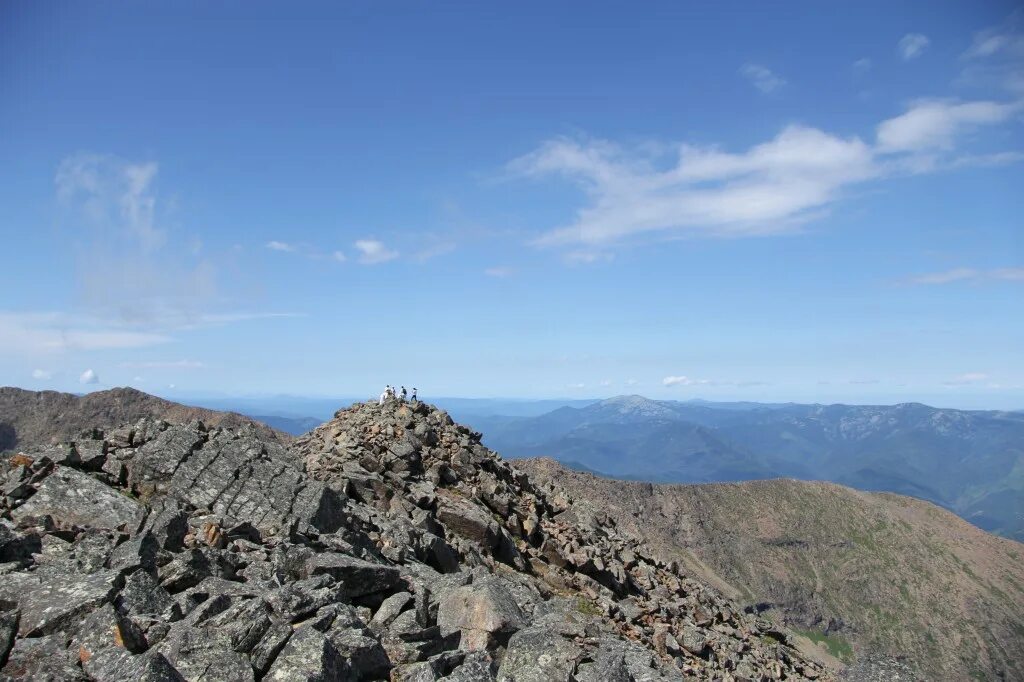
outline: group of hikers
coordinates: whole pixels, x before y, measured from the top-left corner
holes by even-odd
[[[383,405],[387,402],[394,400],[398,400],[400,402],[404,402],[408,399],[413,402],[418,401],[416,387],[412,388],[411,395],[408,395],[406,388],[402,385],[398,391],[393,387],[388,384],[384,391],[380,396],[378,405]]]

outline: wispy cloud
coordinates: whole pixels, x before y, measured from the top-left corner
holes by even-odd
[[[390,249],[381,241],[374,239],[362,239],[357,241],[353,244],[359,255],[359,263],[366,265],[371,265],[383,263],[397,258],[399,254],[397,251]]]
[[[972,44],[961,57],[964,67],[958,79],[958,84],[976,87],[994,86],[1019,95],[1024,95],[1024,9],[1019,8],[1007,17],[1000,25],[989,27],[975,33]]]
[[[26,313],[0,312],[0,352],[35,355],[45,353],[79,350],[91,351],[96,350],[136,348],[151,346],[169,342],[170,338],[163,334],[128,330],[110,325],[100,320],[65,315],[58,313]]]
[[[674,376],[674,375],[663,377],[662,384],[666,387],[689,386],[730,387],[749,387],[767,385],[767,382],[757,381],[742,381],[716,380],[693,378],[683,375]]]
[[[739,73],[760,91],[767,94],[777,90],[786,84],[786,81],[767,67],[759,64],[747,63],[740,68]]]
[[[123,368],[148,369],[148,368],[171,369],[196,369],[203,368],[207,365],[200,361],[183,359],[175,361],[157,361],[135,362],[124,362],[119,365]]]
[[[930,41],[928,37],[919,33],[910,33],[903,36],[899,42],[897,47],[900,55],[906,61],[915,59],[922,55],[929,45]]]
[[[110,155],[83,153],[65,158],[59,165],[54,180],[60,201],[70,204],[79,204],[87,218],[93,223],[104,226],[116,225],[128,235],[138,240],[147,252],[157,248],[164,242],[166,235],[156,224],[156,196],[153,187],[158,168],[156,162],[129,162]]]
[[[295,245],[284,242],[271,240],[265,244],[266,248],[276,251],[285,252],[294,252],[296,249]]]
[[[942,383],[948,386],[961,386],[975,384],[983,382],[989,379],[989,375],[981,372],[968,372],[957,376],[950,380]]]
[[[851,66],[854,72],[858,74],[864,74],[871,70],[872,62],[869,58],[861,58],[854,61]]]
[[[959,282],[1008,281],[1019,281],[1024,282],[1024,268],[1010,267],[983,270],[967,267],[958,267],[943,271],[923,274],[911,277],[907,280],[909,284],[922,285],[941,285]]]
[[[534,245],[571,247],[568,262],[593,262],[613,244],[637,237],[709,236],[734,237],[773,235],[797,231],[807,222],[821,216],[853,186],[899,175],[930,173],[961,166],[1016,162],[1021,156],[1015,150],[979,156],[956,154],[955,143],[960,135],[975,128],[1005,122],[1024,108],[1024,100],[1008,102],[984,101],[923,101],[914,103],[903,113],[878,124],[876,142],[831,134],[820,129],[791,124],[772,139],[739,152],[685,144],[624,147],[610,141],[581,138],[556,138],[507,165],[512,176],[534,179],[561,177],[582,188],[587,199],[571,223],[548,230],[533,241]]]
[[[34,369],[32,373],[33,379],[40,380],[48,380],[52,378],[52,372],[47,370],[39,369]]]
[[[99,383],[99,378],[96,372],[92,369],[87,369],[79,376],[79,383],[88,385],[89,384],[95,384]]]
[[[484,273],[489,277],[502,278],[506,278],[511,276],[515,273],[512,268],[504,266],[497,266],[485,269]]]
[[[979,126],[1004,122],[1024,109],[1024,100],[1012,102],[980,101],[966,102],[925,100],[914,103],[904,114],[882,122],[877,129],[878,148],[883,152],[904,151],[920,151],[934,149],[948,150],[952,148],[956,136]]]

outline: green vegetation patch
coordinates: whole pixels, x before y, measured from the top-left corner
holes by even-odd
[[[845,639],[838,635],[828,635],[816,630],[806,630],[794,628],[796,632],[806,637],[815,643],[824,646],[830,654],[844,662],[849,663],[853,661],[853,649],[851,644]]]

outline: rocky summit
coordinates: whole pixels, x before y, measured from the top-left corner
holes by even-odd
[[[0,463],[0,680],[284,680],[505,681],[791,680],[829,678],[829,673],[790,646],[790,633],[740,609],[673,563],[653,558],[636,536],[620,531],[611,518],[575,501],[553,484],[540,485],[480,444],[480,436],[425,403],[365,403],[339,411],[331,421],[291,443],[268,437],[253,426],[207,428],[199,421],[175,425],[147,418],[112,430],[92,430],[72,442],[29,448]]]

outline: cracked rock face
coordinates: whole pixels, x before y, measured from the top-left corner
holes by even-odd
[[[284,444],[251,426],[229,429],[143,420],[105,433],[95,430],[72,444],[27,451],[0,463],[0,680],[256,680],[531,681],[780,680],[817,679],[828,674],[774,637],[771,623],[742,615],[734,606],[672,565],[651,558],[637,540],[619,531],[607,517],[577,509],[565,491],[538,485],[481,445],[479,435],[453,423],[447,414],[424,403],[356,404],[294,443]]]

